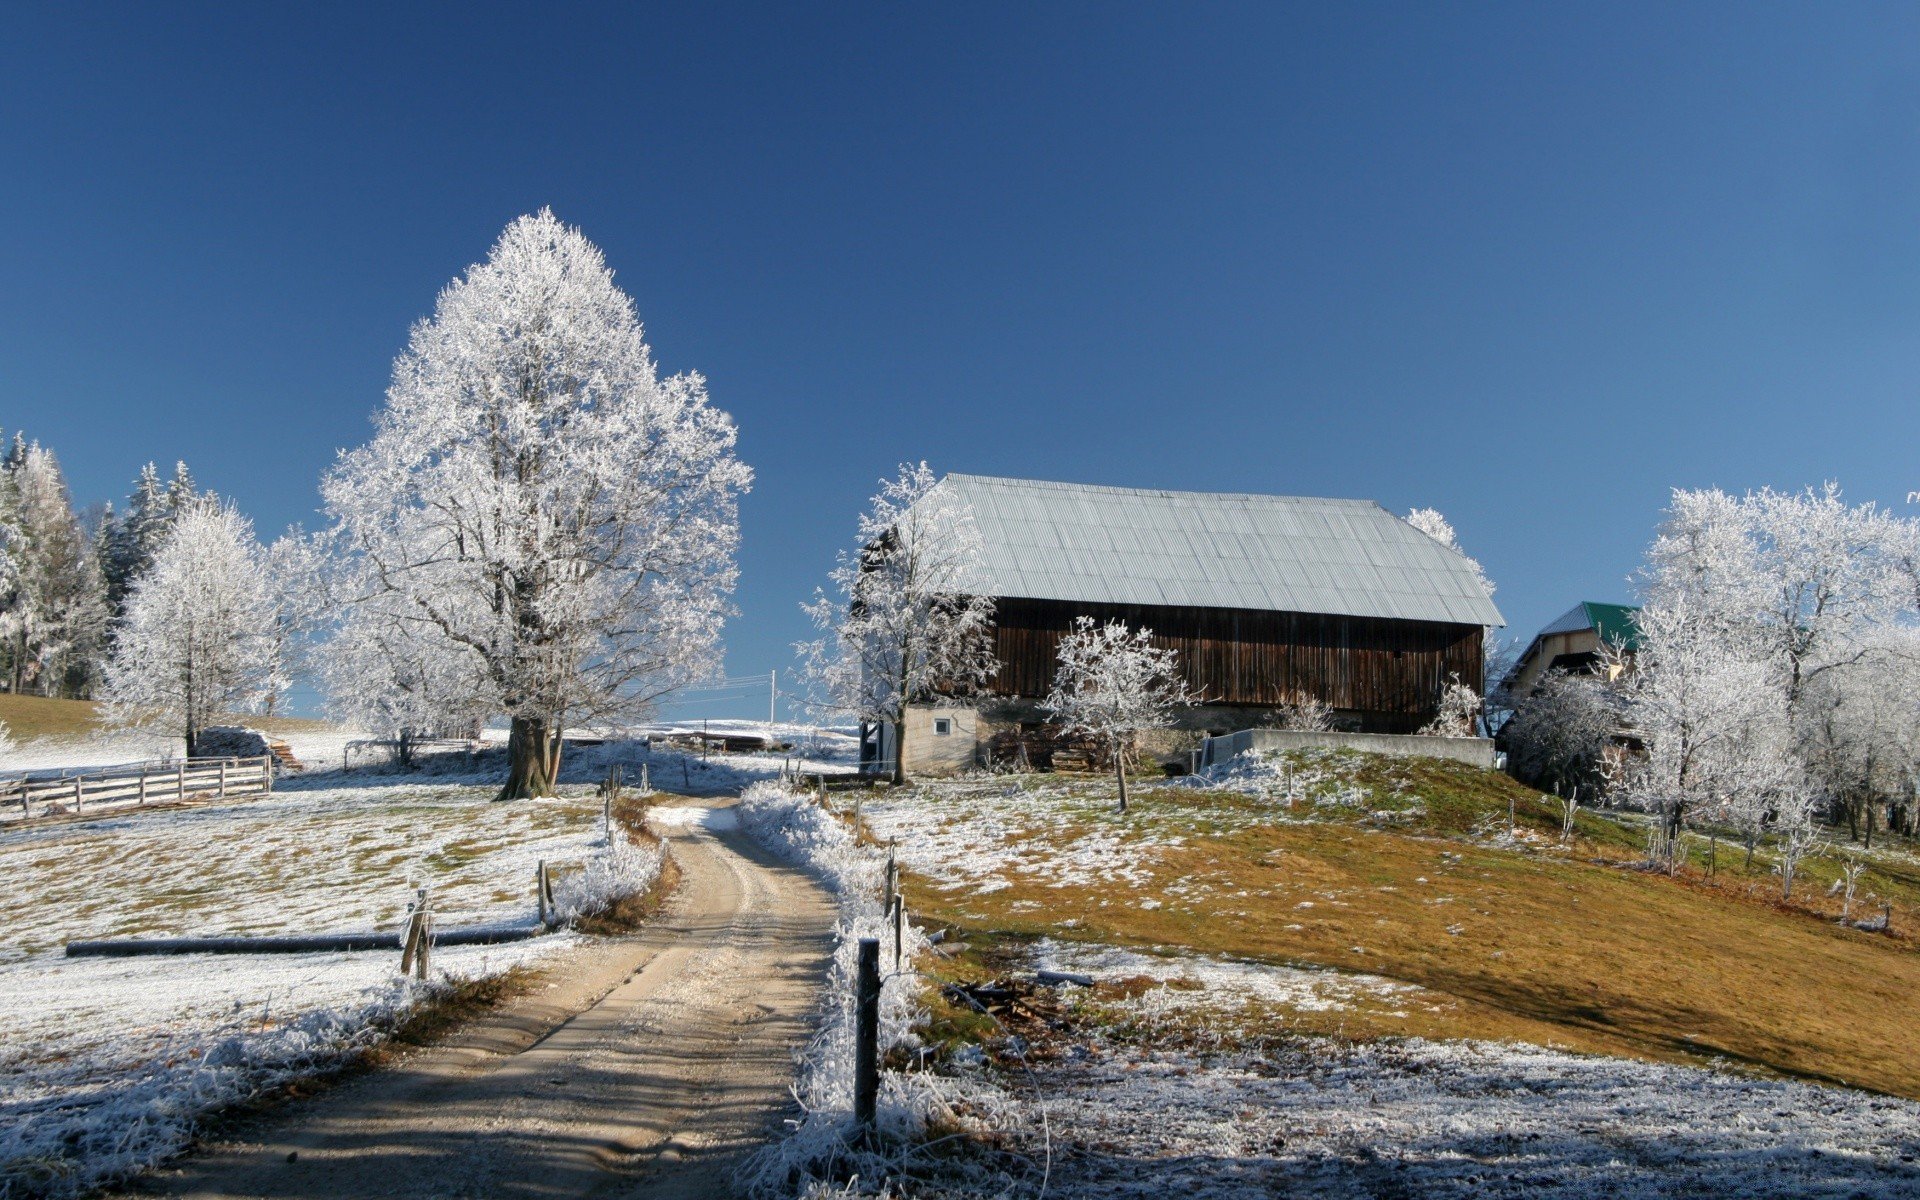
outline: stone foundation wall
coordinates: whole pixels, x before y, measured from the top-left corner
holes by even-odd
[[[1202,746],[1201,767],[1216,765],[1248,751],[1283,751],[1305,749],[1345,749],[1396,756],[1444,758],[1491,770],[1496,766],[1496,753],[1493,741],[1485,738],[1299,731],[1267,729],[1245,729],[1223,737],[1209,738]]]

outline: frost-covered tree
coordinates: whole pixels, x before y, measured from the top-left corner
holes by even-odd
[[[1640,640],[1635,670],[1623,678],[1627,724],[1645,745],[1645,754],[1619,762],[1611,785],[1617,799],[1660,816],[1665,828],[1664,845],[1675,845],[1683,823],[1696,817],[1728,820],[1737,806],[1767,803],[1797,782],[1800,772],[1790,753],[1785,704],[1777,673],[1755,641],[1729,641],[1720,635],[1717,616],[1702,613],[1694,596],[1684,592],[1661,596],[1642,607],[1638,617]]]
[[[1640,578],[1647,602],[1639,615],[1642,643],[1629,684],[1633,723],[1643,728],[1650,754],[1637,782],[1703,818],[1732,820],[1751,840],[1776,819],[1786,792],[1813,791],[1856,819],[1871,801],[1864,781],[1879,774],[1872,763],[1887,750],[1887,731],[1879,722],[1902,720],[1881,679],[1898,671],[1879,647],[1913,617],[1913,593],[1903,573],[1905,550],[1915,544],[1911,526],[1868,505],[1849,508],[1829,485],[1792,494],[1767,490],[1738,497],[1713,489],[1676,491]]]
[[[341,724],[392,740],[402,747],[402,761],[411,757],[406,748],[413,740],[425,737],[470,736],[497,712],[489,699],[493,692],[476,655],[451,652],[444,638],[392,611],[393,598],[379,597],[351,607],[319,657],[319,676],[331,713]]]
[[[1896,521],[1872,504],[1850,507],[1843,502],[1836,483],[1787,494],[1767,489],[1744,498],[1744,504],[1755,561],[1767,603],[1758,616],[1783,673],[1788,705],[1797,712],[1806,682],[1828,672],[1847,669],[1871,652],[1875,633],[1893,623],[1904,594],[1893,578],[1889,549],[1896,541]]]
[[[421,645],[466,661],[463,677],[483,681],[471,703],[511,720],[509,768],[502,799],[551,795],[566,722],[638,715],[660,696],[713,671],[736,572],[737,502],[752,474],[734,455],[735,425],[708,402],[705,381],[695,373],[660,377],[631,302],[591,241],[544,210],[510,223],[488,256],[447,287],[400,356],[371,442],[342,456],[323,482],[323,494],[352,578],[357,619],[397,622]]]
[[[1603,787],[1606,756],[1621,723],[1621,702],[1607,684],[1589,675],[1569,673],[1558,669],[1549,672],[1520,704],[1502,732],[1515,776],[1528,783],[1568,798],[1578,792],[1591,799]]]
[[[269,715],[277,714],[295,680],[313,673],[318,650],[316,639],[332,622],[338,602],[333,584],[333,563],[322,538],[311,536],[296,526],[266,548],[262,561],[273,610],[273,654],[277,673],[262,708]]]
[[[856,549],[842,553],[831,578],[835,594],[820,593],[804,608],[824,636],[796,647],[806,661],[807,675],[826,703],[866,724],[890,726],[893,732],[893,779],[904,783],[904,722],[908,707],[919,703],[958,704],[975,694],[996,669],[991,632],[992,600],[975,593],[982,542],[970,505],[939,482],[925,462],[902,465],[898,476],[884,481],[859,523]]]
[[[249,522],[230,505],[204,498],[189,503],[177,518],[150,567],[134,584],[107,672],[109,714],[117,725],[164,730],[181,737],[190,756],[200,733],[225,714],[256,709],[273,688],[277,674],[274,603],[262,553]]]
[[[1118,784],[1120,812],[1128,808],[1126,759],[1140,733],[1168,727],[1176,711],[1194,703],[1173,649],[1153,646],[1149,629],[1132,630],[1119,621],[1097,624],[1089,617],[1080,617],[1058,646],[1058,668],[1053,687],[1043,704],[1067,734],[1093,738],[1112,755]]]
[[[1887,629],[1854,654],[1841,669],[1819,671],[1802,688],[1799,713],[1795,721],[1796,753],[1814,783],[1848,824],[1850,835],[1870,847],[1880,811],[1896,803],[1904,807],[1920,769],[1920,636],[1908,629]]]
[[[0,526],[6,527],[11,567],[0,603],[0,641],[5,645],[12,690],[54,695],[84,693],[93,675],[105,620],[103,585],[90,537],[74,511],[66,482],[53,451],[18,438],[0,465]]]
[[[123,512],[106,524],[101,557],[110,620],[118,622],[133,582],[150,566],[177,513],[199,494],[184,463],[177,463],[171,485],[162,482],[155,464],[149,461],[141,470]]]
[[[1776,848],[1783,900],[1791,900],[1794,881],[1800,864],[1807,858],[1820,855],[1826,848],[1815,821],[1816,804],[1812,795],[1803,788],[1791,788],[1782,794],[1775,817],[1778,833]]]

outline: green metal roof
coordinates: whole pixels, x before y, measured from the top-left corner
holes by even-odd
[[[1619,645],[1628,650],[1638,650],[1640,643],[1640,636],[1637,620],[1638,606],[1594,602],[1582,602],[1589,620],[1604,644]]]
[[[1593,630],[1604,644],[1618,644],[1629,650],[1638,650],[1640,640],[1636,617],[1639,607],[1597,602],[1581,602],[1541,630],[1534,641],[1553,635]]]

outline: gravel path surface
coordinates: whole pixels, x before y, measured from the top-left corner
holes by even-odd
[[[829,953],[832,907],[823,892],[802,872],[778,862],[734,829],[730,814],[688,809],[668,814],[678,825],[664,825],[684,880],[665,912],[635,937],[585,947],[554,973],[559,982],[480,1021],[447,1043],[267,1118],[242,1141],[216,1145],[145,1181],[140,1193],[193,1197],[701,1197],[729,1195],[734,1164],[792,1115],[793,1051],[808,1035]]]

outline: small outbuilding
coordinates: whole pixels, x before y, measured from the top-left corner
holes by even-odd
[[[1581,602],[1536,633],[1503,681],[1514,696],[1529,696],[1547,672],[1557,669],[1572,673],[1605,674],[1610,680],[1630,659],[1639,646],[1638,607],[1615,603]]]

